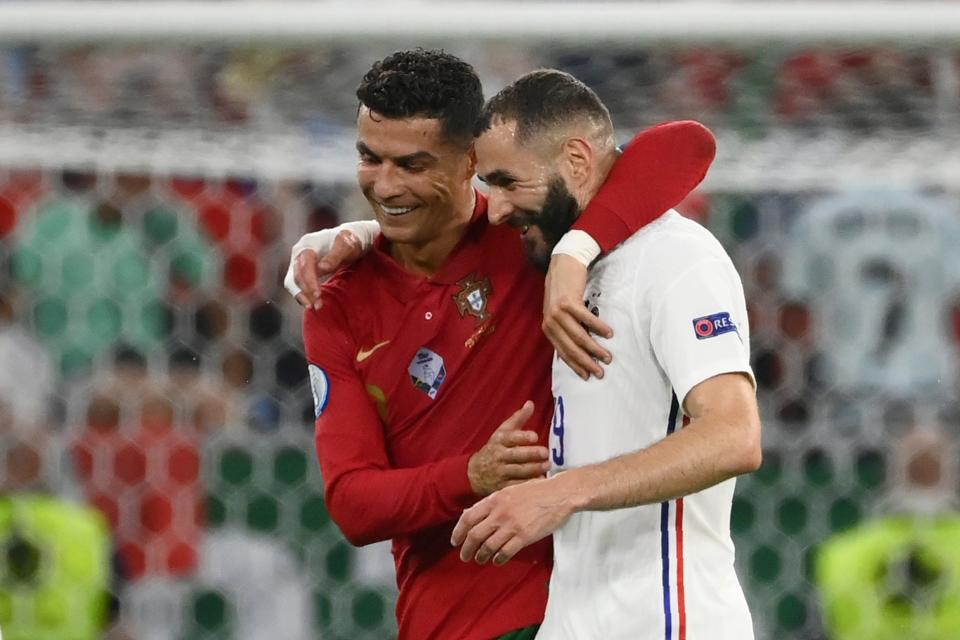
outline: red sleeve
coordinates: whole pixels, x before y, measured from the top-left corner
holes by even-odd
[[[408,534],[456,519],[462,511],[478,499],[473,492],[467,476],[468,455],[460,455],[415,468],[392,469],[386,450],[384,429],[373,402],[353,364],[356,350],[353,340],[345,329],[347,322],[332,304],[326,304],[320,311],[307,310],[304,320],[304,339],[314,398],[320,405],[316,421],[315,442],[324,484],[326,505],[331,516],[351,543],[361,545]]]
[[[716,144],[713,134],[703,125],[694,121],[675,121],[660,124],[639,133],[629,143],[615,164],[601,189],[588,205],[573,227],[585,231],[597,241],[603,252],[608,252],[641,228],[681,202],[704,178],[715,156]]]

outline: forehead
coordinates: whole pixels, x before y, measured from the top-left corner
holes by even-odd
[[[365,106],[360,106],[357,121],[358,140],[378,154],[388,156],[401,156],[423,151],[439,150],[449,145],[442,133],[442,124],[439,119],[422,117],[390,118],[371,110]]]
[[[530,149],[517,143],[516,123],[512,121],[495,120],[491,127],[480,135],[476,141],[477,169],[480,176],[495,172],[507,172],[518,177],[533,177],[542,173],[547,168],[544,160]]]

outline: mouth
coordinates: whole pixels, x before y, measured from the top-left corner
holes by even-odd
[[[394,217],[398,217],[406,215],[415,210],[418,206],[395,207],[389,206],[378,202],[379,207],[387,216]]]

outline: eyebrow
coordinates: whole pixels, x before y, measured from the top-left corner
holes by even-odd
[[[414,153],[391,158],[395,164],[404,165],[408,165],[420,162],[434,162],[438,161],[438,157],[427,151],[419,151]],[[359,140],[356,144],[356,148],[358,152],[364,155],[368,155],[378,160],[382,160],[381,156],[370,149],[365,143]]]
[[[495,186],[505,187],[517,181],[517,178],[507,171],[498,169],[490,172],[490,173],[477,177],[483,182]]]

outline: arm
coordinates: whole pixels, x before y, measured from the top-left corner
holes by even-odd
[[[485,561],[494,553],[503,563],[525,546],[553,532],[576,511],[618,509],[661,501],[696,492],[759,466],[760,459],[760,425],[749,358],[749,329],[742,287],[731,261],[712,243],[667,236],[649,249],[648,264],[656,267],[637,272],[632,287],[636,306],[632,313],[637,328],[651,346],[656,363],[663,370],[692,423],[650,447],[596,464],[560,473],[549,480],[502,490],[465,511],[454,531],[452,542],[464,545],[460,557]],[[699,320],[715,317],[723,321],[723,331],[706,335],[698,332]],[[703,252],[700,260],[690,261],[697,252]]]
[[[569,470],[547,480],[535,481],[507,488],[486,498],[464,512],[453,533],[452,544],[462,544],[461,559],[483,563],[496,555],[495,562],[501,564],[529,545],[552,533],[577,511],[619,509],[661,502],[700,491],[735,476],[755,470],[760,466],[760,424],[752,380],[743,374],[729,373],[710,378],[694,387],[686,397],[686,410],[691,419],[690,424],[650,447],[600,463]]]
[[[603,186],[578,219],[573,228],[554,249],[546,281],[543,310],[543,330],[565,363],[584,380],[591,374],[603,378],[603,369],[594,359],[610,364],[612,356],[589,335],[613,336],[611,328],[585,310],[582,302],[589,264],[603,251],[609,250],[680,202],[702,181],[714,158],[716,147],[712,132],[693,120],[663,123],[639,133],[628,145],[612,169]]]
[[[331,304],[320,311],[307,311],[304,320],[304,338],[317,410],[315,441],[324,484],[326,507],[351,544],[362,545],[411,533],[455,518],[462,509],[477,500],[467,476],[469,454],[459,455],[416,468],[392,469],[387,454],[384,430],[374,404],[353,364],[356,348],[345,329],[347,320]]]
[[[428,527],[450,522],[479,497],[519,481],[542,475],[549,468],[547,447],[536,445],[537,433],[523,428],[533,413],[533,404],[528,402],[495,431],[486,445],[474,454],[457,455],[414,468],[396,469],[390,463],[382,424],[373,402],[353,364],[357,348],[345,330],[348,321],[333,304],[320,311],[307,311],[304,321],[304,337],[317,414],[315,437],[328,511],[351,543],[361,545],[413,533]]]
[[[344,223],[332,229],[325,229],[304,235],[291,248],[291,259],[284,280],[284,285],[287,290],[302,306],[320,309],[320,284],[342,265],[353,263],[370,248],[379,234],[379,224],[375,221],[357,221]]]
[[[739,372],[716,376],[700,383],[691,390],[686,399],[686,412],[690,419],[690,424],[647,449],[615,458],[603,463],[570,470],[555,477],[560,492],[569,496],[574,511],[616,509],[661,502],[700,491],[735,476],[756,470],[760,464],[760,423],[754,389],[749,378]]]
[[[716,141],[709,129],[695,121],[674,121],[660,124],[639,133],[628,144],[610,172],[600,191],[591,201],[574,225],[572,229],[585,231],[596,241],[603,252],[608,252],[631,235],[682,201],[704,178],[716,154]]]

